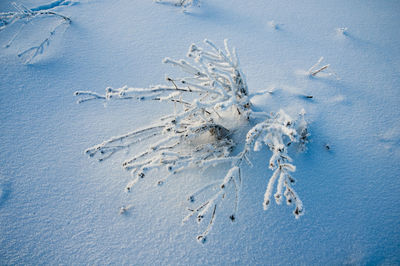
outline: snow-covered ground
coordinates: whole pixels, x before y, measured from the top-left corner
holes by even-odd
[[[188,265],[221,264],[376,264],[393,265],[400,264],[400,89],[400,5],[398,1],[281,1],[200,0],[200,7],[192,7],[183,13],[181,8],[145,0],[85,0],[76,4],[57,7],[53,10],[72,19],[72,23],[59,28],[43,52],[26,65],[17,55],[43,41],[52,29],[60,23],[60,18],[49,17],[29,22],[8,48],[4,47],[19,30],[18,23],[0,32],[0,264],[183,264]],[[274,93],[254,98],[253,105],[268,112],[283,109],[293,111],[306,110],[311,139],[306,153],[292,154],[297,170],[294,175],[297,180],[295,187],[305,206],[305,213],[299,220],[293,217],[291,206],[272,204],[266,212],[262,209],[263,195],[272,172],[267,166],[270,155],[266,150],[251,154],[252,168],[245,166],[238,214],[233,224],[222,209],[205,244],[198,243],[195,236],[204,229],[194,221],[181,225],[181,220],[187,213],[186,195],[223,173],[225,169],[216,169],[202,173],[196,170],[171,179],[162,187],[153,186],[160,172],[153,173],[154,180],[142,182],[130,193],[123,191],[131,176],[120,164],[128,155],[120,153],[101,163],[86,156],[84,150],[109,138],[145,126],[171,111],[171,105],[154,102],[121,101],[76,103],[75,91],[90,90],[102,93],[108,85],[117,88],[125,85],[141,87],[165,83],[165,74],[178,71],[160,62],[166,56],[177,59],[184,58],[191,43],[201,44],[206,37],[222,48],[225,37],[236,47],[250,92],[272,89]],[[311,78],[306,71],[322,57],[329,68]],[[31,8],[47,4],[50,0],[19,0],[18,4]],[[12,1],[0,1],[0,12],[15,11]],[[120,206],[132,206],[125,214],[119,215]]]

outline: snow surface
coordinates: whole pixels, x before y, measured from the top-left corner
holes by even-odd
[[[0,264],[184,264],[188,265],[221,264],[400,264],[400,121],[400,5],[398,1],[281,1],[201,0],[201,7],[192,7],[184,14],[181,8],[155,3],[150,0],[85,0],[76,5],[58,7],[57,12],[70,17],[73,23],[56,37],[45,52],[28,65],[22,64],[17,54],[42,40],[56,21],[48,18],[29,24],[9,48],[4,48],[18,28],[13,27],[0,32],[0,230]],[[224,37],[236,48],[251,92],[267,89],[275,90],[272,95],[258,96],[253,102],[256,106],[267,111],[276,111],[280,108],[293,111],[306,110],[312,137],[307,153],[294,155],[296,190],[302,199],[306,212],[300,219],[294,219],[291,207],[271,205],[267,212],[262,209],[263,196],[271,172],[268,168],[266,150],[252,154],[253,168],[245,168],[238,216],[235,223],[231,223],[227,215],[220,213],[206,243],[201,245],[194,239],[200,230],[194,221],[181,226],[181,220],[186,214],[186,196],[207,181],[221,175],[225,169],[216,169],[203,175],[197,172],[174,178],[161,187],[155,187],[153,181],[143,182],[130,194],[123,191],[131,176],[120,167],[125,154],[118,154],[102,163],[87,158],[83,153],[85,149],[109,138],[149,124],[171,109],[168,104],[126,102],[122,101],[104,104],[98,101],[77,105],[73,93],[78,90],[92,90],[102,93],[107,86],[118,87],[125,85],[140,87],[163,83],[165,73],[174,73],[175,69],[160,63],[164,57],[184,58],[190,43],[201,43],[205,37],[222,46]],[[305,73],[322,55],[330,68],[312,78]],[[34,1],[20,0],[28,9],[48,4],[47,0]],[[14,11],[10,0],[0,2],[0,12]],[[118,215],[120,206],[132,206],[124,215]],[[340,79],[322,73],[334,72]],[[303,95],[312,95],[313,99],[305,99]]]

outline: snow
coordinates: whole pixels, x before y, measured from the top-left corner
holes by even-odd
[[[400,141],[399,119],[400,51],[399,19],[400,5],[397,1],[244,1],[202,0],[199,7],[182,8],[141,0],[93,0],[57,7],[56,12],[71,18],[72,22],[66,29],[57,33],[48,47],[29,64],[23,64],[16,54],[40,43],[59,21],[49,18],[29,23],[8,49],[4,47],[18,30],[17,24],[0,32],[0,249],[0,264],[176,264],[189,265],[224,264],[400,264],[400,209],[399,205]],[[78,104],[73,92],[91,90],[101,94],[108,87],[120,88],[126,86],[142,88],[165,83],[165,74],[176,75],[177,69],[160,62],[166,57],[177,59],[184,58],[191,43],[200,44],[206,37],[222,48],[225,37],[235,47],[251,94],[265,90],[273,92],[255,96],[252,104],[261,111],[270,112],[282,109],[292,116],[304,108],[312,138],[306,153],[290,154],[296,166],[295,187],[306,211],[300,219],[294,219],[291,206],[271,204],[266,212],[262,209],[263,197],[272,171],[267,168],[270,155],[265,148],[250,154],[253,166],[243,168],[239,208],[233,224],[229,218],[230,200],[221,207],[206,243],[202,244],[195,240],[201,229],[194,220],[180,224],[187,213],[187,196],[219,176],[224,177],[227,169],[211,169],[203,173],[196,171],[169,179],[162,187],[154,186],[158,172],[153,172],[154,180],[140,180],[131,193],[123,191],[132,177],[121,166],[127,155],[122,152],[101,163],[86,156],[84,150],[105,140],[145,126],[170,112],[171,105],[163,103],[124,101],[108,102],[94,101]],[[29,8],[53,6],[49,0],[19,2]],[[329,64],[328,68],[311,77],[307,72],[323,56],[320,68]],[[14,11],[10,0],[0,2],[0,12]],[[141,147],[130,152],[139,154],[146,146]]]

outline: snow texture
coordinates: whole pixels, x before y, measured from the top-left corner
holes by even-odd
[[[183,12],[181,7],[136,0],[82,1],[77,5],[54,5],[52,0],[21,0],[16,3],[32,11],[40,6],[72,19],[67,29],[60,28],[42,54],[26,64],[18,58],[18,54],[41,43],[62,19],[54,16],[40,17],[26,24],[9,47],[5,47],[18,31],[21,20],[0,32],[0,257],[1,265],[36,264],[230,265],[346,264],[398,265],[400,261],[399,172],[400,35],[399,6],[397,1],[211,1],[205,0]],[[217,217],[204,245],[199,245],[193,237],[203,233],[214,210],[212,205],[202,224],[188,222],[180,226],[189,206],[195,207],[219,190],[210,189],[196,195],[193,204],[185,199],[206,184],[218,183],[228,173],[237,177],[238,169],[227,164],[200,171],[195,168],[176,174],[161,186],[154,186],[162,177],[162,170],[151,173],[128,194],[122,191],[132,178],[120,165],[133,154],[140,154],[153,143],[147,140],[100,163],[87,157],[82,151],[112,137],[151,125],[176,108],[172,101],[89,101],[77,106],[74,91],[102,91],[105,87],[122,88],[126,84],[133,84],[139,88],[152,88],[151,84],[174,85],[163,78],[166,72],[171,79],[181,74],[180,69],[159,63],[164,57],[183,58],[189,43],[200,43],[205,38],[215,41],[216,47],[224,47],[223,37],[236,47],[246,79],[251,105],[254,112],[278,115],[280,110],[298,122],[298,112],[304,108],[311,138],[304,153],[297,153],[295,143],[291,144],[289,154],[295,166],[296,192],[307,212],[299,219],[293,219],[294,206],[269,204],[266,212],[262,207],[268,182],[276,170],[270,171],[268,163],[273,153],[261,141],[248,156],[253,165],[241,164],[240,202],[233,224],[231,217],[235,205],[233,189],[216,210]],[[237,138],[243,140],[255,124],[237,124]],[[10,0],[0,1],[0,13],[17,12]],[[272,192],[268,196],[275,201],[281,173],[277,173]],[[321,57],[325,58],[313,71],[329,66],[312,76],[308,71]],[[256,116],[257,124],[266,120]],[[285,186],[279,191],[285,196]]]

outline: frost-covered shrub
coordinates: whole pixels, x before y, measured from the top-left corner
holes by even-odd
[[[31,9],[27,8],[21,4],[13,3],[16,12],[10,12],[0,13],[0,32],[10,27],[15,24],[19,24],[19,27],[14,35],[4,47],[9,48],[12,44],[23,31],[24,27],[35,20],[45,17],[53,17],[59,22],[53,27],[52,27],[48,35],[38,44],[25,50],[18,54],[25,64],[30,62],[39,55],[43,53],[46,47],[50,45],[50,43],[62,26],[69,26],[71,22],[70,18],[53,11],[56,7],[70,5],[77,3],[77,1],[71,0],[57,0],[50,3]]]
[[[142,141],[151,139],[153,144],[145,151],[130,158],[123,163],[123,167],[132,172],[133,180],[127,184],[126,190],[131,191],[132,187],[154,170],[166,171],[170,174],[157,181],[158,186],[164,184],[170,176],[191,168],[199,168],[204,169],[216,166],[227,167],[226,174],[215,182],[205,185],[196,192],[188,196],[188,201],[196,206],[188,208],[189,214],[183,219],[183,223],[195,216],[200,224],[204,220],[208,221],[206,228],[197,238],[201,242],[205,241],[207,235],[213,226],[220,202],[232,198],[227,195],[233,193],[234,207],[229,217],[233,222],[236,218],[238,209],[239,195],[242,183],[242,166],[244,162],[251,164],[249,154],[266,146],[271,153],[268,164],[273,173],[269,180],[264,197],[263,205],[265,210],[270,206],[273,190],[276,203],[280,204],[286,197],[286,203],[295,205],[294,214],[296,218],[304,213],[302,202],[293,187],[294,179],[290,174],[296,170],[289,155],[289,145],[303,151],[308,138],[307,124],[304,119],[304,110],[295,120],[282,110],[269,114],[253,110],[251,98],[244,75],[240,68],[235,49],[230,49],[226,40],[224,50],[219,49],[210,40],[205,40],[208,50],[192,44],[187,55],[191,62],[183,60],[164,59],[164,63],[170,64],[179,68],[189,75],[181,78],[166,78],[169,85],[159,85],[148,88],[121,87],[117,89],[107,88],[104,95],[89,91],[79,91],[74,94],[80,96],[79,103],[94,100],[112,100],[129,99],[142,101],[151,100],[172,102],[180,107],[152,125],[112,138],[86,150],[87,154],[102,161],[117,152],[128,148]],[[201,193],[206,200],[197,203],[197,198]]]

